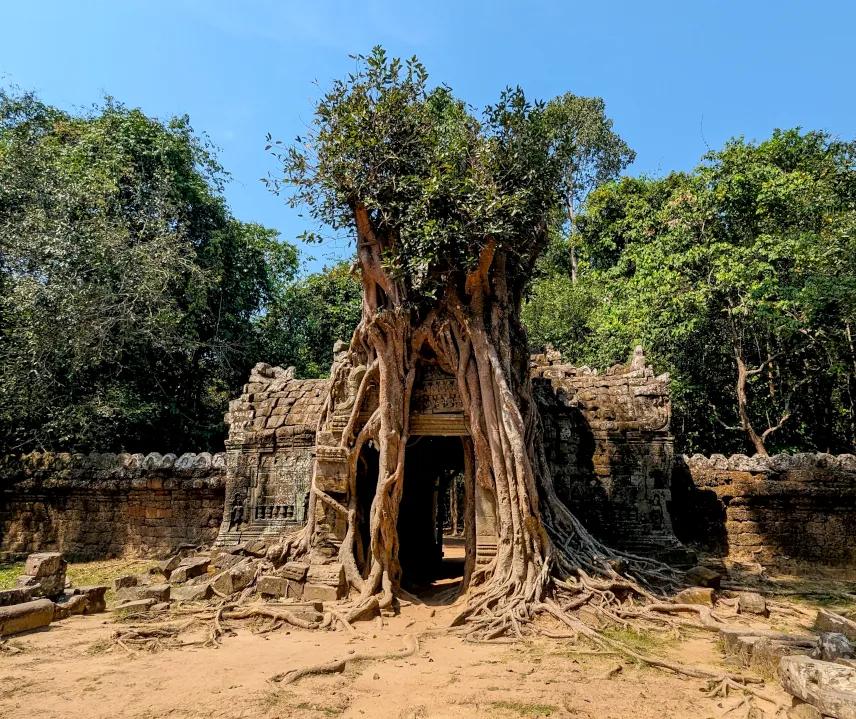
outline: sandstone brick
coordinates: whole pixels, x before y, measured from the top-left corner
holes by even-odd
[[[320,584],[312,584],[308,583],[303,586],[303,600],[335,601],[340,599],[345,596],[344,588]]]
[[[47,599],[38,599],[32,601],[5,607],[0,607],[0,636],[7,636],[47,626],[54,620],[54,603]]]

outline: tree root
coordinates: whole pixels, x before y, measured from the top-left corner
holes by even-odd
[[[397,652],[381,654],[365,653],[356,653],[345,658],[323,663],[308,665],[301,667],[270,677],[269,681],[277,683],[291,684],[303,677],[313,675],[339,673],[344,671],[348,662],[359,661],[377,661],[390,658],[395,659],[405,658],[414,655],[419,649],[419,638],[407,636],[405,640],[411,645]]]

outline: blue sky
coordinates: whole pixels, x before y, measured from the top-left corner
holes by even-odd
[[[394,1],[184,0],[43,1],[0,0],[4,39],[0,45],[0,76],[65,109],[88,106],[106,93],[159,118],[184,113],[221,148],[220,159],[234,177],[226,193],[235,216],[276,228],[290,241],[306,227],[295,211],[267,192],[258,179],[274,168],[264,149],[266,132],[286,141],[300,133],[311,116],[310,98],[317,96],[314,79],[325,85],[354,67],[348,56],[381,43],[391,55],[420,57],[436,82],[448,83],[458,95],[478,107],[495,100],[504,85],[521,85],[530,97],[547,99],[567,91],[603,97],[617,130],[638,153],[633,173],[661,174],[695,166],[708,145],[716,148],[733,135],[766,138],[775,127],[822,128],[846,138],[856,138],[856,54],[853,39],[856,2],[682,1],[577,2],[432,0],[421,2]],[[342,247],[309,248],[314,268]]]

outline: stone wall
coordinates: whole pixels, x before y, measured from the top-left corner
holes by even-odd
[[[770,457],[735,455],[728,457],[716,454],[709,457],[699,455],[677,457],[672,477],[672,500],[670,506],[675,532],[680,539],[710,553],[767,564],[795,560],[838,566],[853,566],[856,562],[856,456],[819,454],[774,455]]]
[[[671,478],[674,442],[670,430],[671,409],[667,374],[657,376],[638,347],[629,365],[616,365],[601,373],[594,369],[564,364],[559,353],[550,349],[543,355],[533,355],[533,384],[543,421],[545,445],[557,491],[587,528],[600,539],[613,546],[679,564],[691,563],[693,559],[673,534],[668,508],[671,498]]]
[[[20,457],[5,457],[0,464],[0,558],[16,558],[38,551],[61,551],[71,558],[94,559],[134,555],[165,556],[182,543],[202,544],[214,542],[222,519],[224,503],[225,455],[204,453],[176,456],[172,454],[103,454],[81,455],[34,453]]]

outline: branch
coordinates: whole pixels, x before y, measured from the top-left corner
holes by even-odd
[[[714,417],[718,423],[722,425],[725,429],[733,431],[744,431],[746,428],[743,426],[732,426],[727,424],[719,417],[718,412],[716,406],[711,403],[710,405],[713,411]]]

